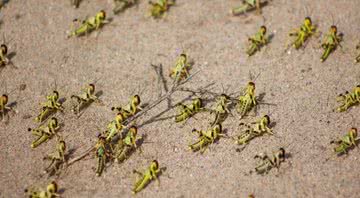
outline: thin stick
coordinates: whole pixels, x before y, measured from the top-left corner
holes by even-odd
[[[74,159],[69,160],[67,165],[69,166],[74,163],[80,160],[89,154],[96,149],[94,148],[96,147],[92,147],[88,149],[82,154],[77,157],[73,158]]]

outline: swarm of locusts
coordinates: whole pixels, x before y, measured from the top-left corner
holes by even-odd
[[[52,143],[53,150],[46,152],[43,159],[50,162],[43,171],[50,176],[61,174],[67,167],[91,153],[93,163],[96,167],[93,174],[101,177],[110,165],[119,164],[126,165],[129,158],[133,159],[137,151],[142,152],[143,137],[138,134],[144,132],[136,122],[138,117],[143,116],[148,111],[166,99],[170,99],[171,94],[179,90],[175,89],[184,84],[196,74],[191,72],[193,65],[187,53],[181,53],[170,67],[169,75],[165,77],[174,83],[168,95],[162,96],[158,101],[145,105],[141,99],[145,99],[139,94],[129,95],[129,102],[108,107],[116,113],[102,128],[94,139],[90,149],[84,155],[69,159],[69,152],[62,134],[64,129],[63,124],[65,120],[60,117],[59,113],[65,114],[68,109],[72,111],[78,120],[87,108],[93,108],[93,103],[104,104],[95,89],[95,83],[89,83],[78,93],[70,95],[71,108],[60,97],[60,90],[54,89],[45,97],[45,101],[40,103],[40,112],[33,117],[37,126],[28,129],[28,134],[36,137],[29,145],[34,150],[41,145]],[[268,134],[267,139],[275,136],[273,130],[274,126],[270,119],[271,113],[257,118],[253,122],[248,122],[247,118],[251,117],[250,112],[261,104],[261,98],[255,94],[255,81],[251,79],[236,97],[232,97],[230,93],[211,93],[213,99],[204,98],[203,95],[208,94],[208,90],[194,90],[184,89],[196,95],[190,99],[186,98],[174,105],[177,109],[172,122],[186,124],[188,120],[200,122],[199,116],[207,113],[206,122],[209,126],[200,131],[194,128],[191,132],[197,134],[197,140],[183,146],[188,148],[193,155],[206,154],[205,151],[214,152],[210,149],[216,147],[218,143],[229,137],[236,140],[236,144],[245,147],[251,142],[262,141],[260,137]],[[67,37],[79,37],[101,29],[104,25],[110,23],[104,10],[102,10],[81,21],[75,19],[72,27]],[[292,40],[287,47],[291,46],[297,50],[304,49],[307,42],[319,33],[319,26],[313,24],[312,20],[308,15],[299,27],[293,30],[287,35]],[[281,164],[285,163],[287,153],[284,148],[278,147],[277,151],[270,155],[265,153],[259,154],[254,157],[258,161],[253,169],[257,174],[265,175],[275,168],[279,171]],[[133,194],[139,193],[154,180],[159,182],[159,178],[166,168],[160,167],[159,162],[154,159],[143,173],[136,170],[132,171],[140,175],[131,190]],[[343,40],[343,34],[338,32],[337,25],[332,25],[324,36],[321,45],[323,53],[320,59],[322,63],[338,48]],[[335,146],[332,150],[338,156],[346,154],[357,145],[360,138],[358,138],[357,128],[353,127],[342,137],[331,141]],[[253,36],[249,37],[246,52],[247,56],[251,56],[270,43],[266,25],[262,25]],[[169,12],[170,7],[174,7],[174,13],[180,9],[175,6],[175,0],[154,0],[149,2],[149,16],[162,21]],[[340,104],[335,110],[339,112],[345,112],[360,103],[360,84],[350,91],[338,95],[336,99]],[[242,0],[242,4],[237,7],[231,9],[231,14],[235,16],[256,10],[257,14],[261,14],[262,10],[270,1],[264,0]],[[26,196],[34,198],[51,198],[60,196],[57,183],[53,181],[47,186],[46,190],[32,187],[25,190]],[[7,116],[11,120],[10,111],[15,111],[9,101],[14,99],[11,94],[3,93],[0,98],[0,114],[3,122]],[[114,0],[113,15],[132,9],[140,1],[136,0]],[[10,64],[15,67],[8,52],[8,45],[4,43],[0,45],[0,71]],[[237,136],[229,136],[226,129],[229,115],[236,116],[240,122]],[[85,1],[77,0],[70,0],[71,5],[77,8]],[[358,51],[354,63],[360,62],[360,43],[354,48]],[[5,1],[1,1],[0,8],[4,7]],[[66,98],[65,92],[61,92],[61,97]],[[211,102],[211,108],[206,107]],[[168,108],[172,110],[172,105]]]

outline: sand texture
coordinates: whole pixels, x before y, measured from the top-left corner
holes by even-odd
[[[240,0],[178,0],[176,6],[172,6],[164,19],[155,20],[145,16],[149,9],[147,1],[140,0],[139,4],[118,15],[112,15],[113,0],[83,0],[78,9],[74,9],[67,0],[11,0],[0,12],[1,20],[0,33],[4,34],[14,63],[18,68],[6,67],[0,71],[0,93],[9,93],[9,103],[15,103],[16,114],[10,113],[9,123],[0,122],[0,197],[23,197],[25,188],[32,186],[45,187],[53,179],[59,184],[62,197],[131,197],[131,191],[136,175],[132,173],[133,169],[144,170],[153,159],[158,159],[160,166],[168,168],[160,178],[160,186],[155,181],[135,196],[140,197],[246,197],[253,193],[256,198],[267,197],[347,197],[360,197],[360,149],[353,148],[347,156],[334,157],[330,141],[343,135],[352,127],[360,128],[360,105],[342,113],[332,111],[337,107],[336,96],[360,84],[360,64],[353,63],[356,53],[355,47],[360,38],[360,0],[274,0],[262,10],[263,15],[257,15],[253,12],[237,17],[231,16],[230,9],[240,4]],[[179,54],[185,51],[194,64],[190,74],[200,70],[184,87],[194,89],[214,83],[209,90],[220,94],[225,89],[228,94],[238,92],[255,76],[256,96],[263,96],[263,102],[276,105],[260,104],[255,118],[253,112],[242,121],[252,121],[261,115],[268,114],[274,123],[273,130],[274,136],[266,135],[255,139],[241,152],[235,151],[239,147],[232,138],[222,138],[203,154],[190,152],[188,143],[196,141],[196,135],[191,133],[193,128],[206,130],[214,116],[202,111],[184,124],[175,124],[173,118],[165,119],[176,114],[176,109],[165,111],[168,105],[165,101],[135,121],[139,126],[139,135],[147,135],[142,147],[143,152],[136,152],[122,164],[108,163],[105,172],[99,177],[95,176],[96,161],[94,153],[68,167],[59,177],[41,176],[48,163],[42,157],[54,150],[56,142],[55,138],[32,150],[30,145],[34,138],[26,128],[38,126],[34,120],[46,95],[54,89],[58,90],[61,98],[66,98],[64,114],[56,114],[62,127],[58,133],[64,138],[71,153],[70,159],[77,156],[96,143],[98,133],[104,130],[115,114],[110,108],[115,105],[126,104],[132,94],[140,94],[143,104],[149,104],[159,97],[158,77],[150,64],[162,64],[167,85],[171,86],[172,81],[168,76]],[[94,15],[101,9],[105,10],[112,21],[97,32],[78,38],[65,38],[74,18],[82,19]],[[307,15],[311,17],[321,33],[319,38],[311,37],[305,47],[299,50],[291,49],[285,52],[285,45],[290,30],[299,26]],[[70,110],[70,97],[87,84],[96,81],[96,90],[102,92],[100,98],[105,105],[92,104],[78,119]],[[257,153],[274,151],[283,146],[290,155],[280,167],[279,172],[275,169],[263,176],[248,172],[255,168],[256,162],[253,158]],[[337,24],[339,32],[344,33],[343,47],[336,50],[323,64],[319,61],[323,51],[320,47],[321,40],[332,24]],[[247,38],[257,32],[261,25],[266,25],[272,37],[271,42],[252,57],[246,56]],[[234,107],[231,114],[222,125],[228,136],[233,137],[239,134],[239,115]],[[185,92],[177,92],[171,96],[171,105],[196,96]],[[212,94],[198,95],[206,99],[206,106],[210,108],[214,102]],[[21,91],[22,83],[27,86]]]

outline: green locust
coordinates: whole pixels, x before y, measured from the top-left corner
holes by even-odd
[[[198,135],[198,141],[190,145],[189,146],[189,147],[193,152],[200,151],[201,154],[205,152],[209,145],[213,143],[219,139],[220,137],[224,137],[226,135],[222,134],[222,128],[221,124],[216,124],[213,128],[206,130],[208,131],[203,131],[201,130],[199,131],[195,129],[193,129],[192,133],[196,132]]]
[[[7,45],[3,44],[1,44],[0,47],[0,68],[2,68],[8,65],[10,65],[14,68],[17,69],[17,68],[9,58],[7,57],[8,53],[8,49]]]
[[[260,0],[242,0],[242,5],[232,9],[231,12],[234,16],[238,15],[243,14],[248,11],[255,9],[256,9],[258,15],[259,14],[261,13],[261,9],[260,9],[262,5],[266,4],[268,2],[265,0],[264,2],[260,2]]]
[[[114,152],[115,158],[115,162],[121,163],[122,162],[128,158],[132,151],[136,149],[137,147],[136,143],[137,137],[137,129],[135,126],[131,126],[133,127],[130,127],[128,132],[124,139],[119,139],[118,142],[115,147]]]
[[[37,128],[34,129],[28,128],[28,131],[31,131],[33,135],[37,136],[38,138],[32,142],[31,146],[32,148],[36,148],[36,147],[52,138],[54,135],[58,136],[56,132],[60,127],[58,124],[58,120],[54,117],[52,117],[48,122],[47,126],[41,126]]]
[[[239,101],[237,110],[241,117],[241,118],[245,116],[251,109],[257,105],[257,103],[255,95],[255,85],[253,82],[249,82],[247,85],[246,90],[244,94],[239,96]]]
[[[8,95],[4,94],[0,97],[0,110],[2,118],[2,122],[3,121],[5,120],[5,116],[7,112],[12,110],[12,108],[8,106],[7,107],[8,99]]]
[[[313,35],[317,33],[317,31],[316,26],[312,24],[312,21],[310,17],[306,17],[304,20],[303,24],[301,25],[299,29],[294,29],[291,33],[290,31],[289,36],[293,37],[297,37],[296,38],[291,44],[295,49],[298,49],[302,47],[307,40],[309,38]]]
[[[133,172],[139,174],[141,178],[135,182],[134,188],[132,189],[132,193],[135,194],[139,192],[145,188],[151,181],[155,179],[155,180],[159,181],[158,178],[162,171],[162,168],[159,167],[159,164],[157,160],[153,160],[150,165],[148,169],[144,174],[135,170]]]
[[[63,108],[60,102],[59,101],[59,94],[57,91],[53,91],[52,94],[46,96],[47,101],[44,103],[39,104],[42,106],[41,111],[37,117],[35,119],[36,122],[42,122],[49,116],[54,113],[58,110],[63,111]]]
[[[259,51],[261,47],[267,44],[268,43],[268,39],[265,35],[267,30],[265,26],[261,26],[259,31],[253,36],[247,39],[249,40],[250,45],[247,51],[246,52],[248,56],[250,56],[256,53],[256,51]]]
[[[225,95],[226,94],[222,94],[217,98],[216,103],[214,107],[210,112],[211,114],[214,113],[215,113],[215,118],[213,122],[212,121],[211,126],[213,126],[216,124],[221,124],[225,119],[228,114],[230,114],[228,107],[231,103],[229,96]]]
[[[324,62],[327,59],[331,52],[332,52],[339,46],[341,47],[340,43],[342,40],[342,34],[337,34],[337,27],[334,25],[332,25],[329,30],[329,32],[325,37],[321,45],[321,46],[324,50],[323,54],[320,59],[322,61],[320,62]]]
[[[74,36],[79,36],[90,33],[91,32],[94,30],[97,30],[103,26],[105,24],[110,22],[106,20],[106,12],[103,10],[102,10],[99,12],[94,16],[87,19],[82,22],[80,26],[73,31],[72,30],[68,36],[68,38]],[[77,21],[76,18],[75,21]]]
[[[183,53],[183,54],[180,55],[175,64],[175,67],[171,69],[169,76],[175,80],[177,82],[181,81],[183,79],[187,79],[185,78],[189,77],[189,72],[188,70],[190,69],[191,65],[188,61],[187,55]]]
[[[25,189],[26,196],[30,198],[51,198],[60,197],[60,195],[58,193],[58,186],[56,182],[54,181],[47,186],[47,187],[46,191],[39,189]]]
[[[247,144],[253,139],[257,137],[261,136],[266,133],[273,135],[273,133],[271,129],[269,128],[270,122],[270,117],[267,115],[266,115],[262,117],[262,118],[255,122],[249,123],[251,124],[240,123],[240,126],[244,126],[247,128],[246,129],[242,134],[238,136],[237,140],[237,144],[241,145],[245,145]]]
[[[264,154],[257,155],[253,158],[256,159],[258,158],[260,160],[258,164],[255,169],[255,171],[259,174],[266,174],[273,168],[277,168],[279,171],[280,164],[285,161],[285,150],[282,148],[279,149],[279,150],[270,157],[268,155]]]
[[[340,139],[338,140],[334,140],[329,143],[338,145],[334,148],[334,152],[339,155],[343,154],[345,153],[346,155],[348,151],[351,147],[356,146],[357,148],[357,144],[356,143],[360,138],[357,138],[357,129],[355,128],[351,128],[347,134]]]
[[[350,107],[360,103],[360,85],[357,85],[350,93],[347,91],[346,90],[345,94],[339,94],[336,99],[337,101],[343,103],[336,109],[338,112],[342,112],[348,110]]]
[[[355,59],[355,63],[356,63],[360,62],[360,43],[358,44],[357,44],[356,48],[359,54],[357,55]]]
[[[124,119],[122,114],[120,113],[118,113],[115,118],[115,119],[110,122],[107,127],[107,130],[105,131],[106,141],[109,142],[110,142],[115,135],[121,132],[124,127],[123,123]]]
[[[104,137],[100,135],[98,138],[98,140],[95,146],[95,152],[97,160],[97,164],[96,173],[97,176],[101,176],[102,172],[104,171],[106,162],[108,157],[110,157],[109,152],[106,146],[107,141],[106,141],[105,137]]]
[[[137,2],[137,0],[114,0],[115,6],[113,9],[113,13],[116,14],[117,14],[124,11],[126,9],[136,4]]]
[[[169,7],[175,4],[175,1],[173,0],[158,0],[155,2],[149,1],[149,3],[151,6],[150,11],[150,15],[154,18],[159,18],[165,16],[167,11],[169,10]]]
[[[49,154],[43,158],[46,160],[52,161],[51,162],[47,168],[46,167],[45,172],[50,174],[51,175],[55,173],[56,174],[58,174],[59,171],[63,166],[66,162],[65,155],[66,149],[66,145],[64,140],[63,142],[62,138],[57,144],[56,147],[56,151],[53,153]]]
[[[177,105],[179,109],[179,115],[178,113],[175,117],[175,122],[180,122],[185,121],[197,113],[202,109],[202,100],[199,98],[194,98],[191,104],[187,105],[180,103]]]
[[[123,119],[125,120],[130,117],[135,115],[138,112],[142,110],[142,108],[140,106],[141,101],[139,96],[137,95],[133,95],[131,99],[129,104],[123,107],[122,106],[114,107],[111,108],[112,111],[117,111],[123,115]]]
[[[77,95],[72,95],[71,98],[74,102],[74,105],[72,110],[75,114],[79,114],[82,109],[89,105],[93,102],[101,102],[95,94],[95,86],[94,84],[90,84],[81,91],[83,91],[81,94]]]

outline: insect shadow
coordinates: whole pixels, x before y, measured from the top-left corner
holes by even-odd
[[[65,156],[65,160],[68,161],[74,154],[76,152],[77,148],[71,148],[71,150],[70,148]]]
[[[270,128],[274,128],[276,126],[277,122],[275,120],[274,122],[270,122],[269,126]]]
[[[268,43],[272,43],[271,42],[275,35],[274,33],[270,33],[268,37]]]
[[[7,56],[7,57],[11,62],[11,59],[17,55],[17,53],[13,51],[14,52],[10,52]]]
[[[61,188],[58,190],[58,194],[63,194],[65,192],[65,188]]]

